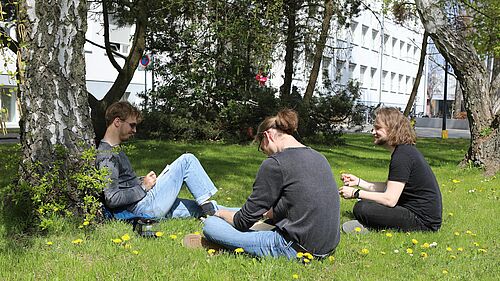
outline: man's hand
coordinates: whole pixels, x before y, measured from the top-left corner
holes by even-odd
[[[356,190],[356,189],[349,186],[341,186],[343,187],[339,188],[339,195],[346,199],[350,199],[354,198],[354,193]]]
[[[341,178],[344,184],[344,186],[355,186],[359,185],[360,182],[360,178],[354,175],[350,174],[343,174],[342,173]]]
[[[143,184],[146,189],[144,190],[148,191],[152,189],[156,183],[156,179],[157,179],[156,175],[154,171],[150,171],[143,179]]]

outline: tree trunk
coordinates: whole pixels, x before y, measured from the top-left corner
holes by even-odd
[[[66,0],[50,1],[23,2],[21,8],[25,31],[19,37],[24,44],[21,50],[21,58],[26,68],[20,70],[22,78],[20,85],[21,91],[21,109],[23,121],[20,129],[22,137],[21,142],[23,154],[21,170],[21,176],[25,181],[30,182],[30,176],[32,172],[42,173],[48,171],[54,160],[59,147],[65,148],[69,154],[78,154],[84,149],[91,147],[93,143],[93,132],[91,128],[85,81],[84,46],[87,23],[87,1],[75,2]]]
[[[424,32],[423,39],[421,47],[421,51],[420,56],[418,68],[415,80],[408,102],[404,111],[404,116],[409,116],[409,114],[413,106],[415,99],[416,96],[418,92],[418,87],[419,87],[422,75],[425,62],[425,59],[427,47],[427,43],[429,34],[425,31]]]
[[[334,6],[332,0],[325,0],[325,7],[324,14],[320,36],[317,42],[313,61],[313,65],[308,83],[303,99],[304,105],[308,105],[313,95],[316,84],[319,71],[327,38],[329,33],[330,28],[330,24],[334,11]]]
[[[465,156],[463,163],[471,162],[484,167],[487,175],[492,175],[500,170],[500,134],[499,130],[500,114],[497,108],[500,101],[493,98],[497,92],[500,78],[497,76],[490,80],[489,74],[483,62],[478,55],[472,43],[468,41],[464,32],[455,28],[446,17],[446,11],[439,0],[416,0],[416,7],[426,31],[436,44],[439,51],[452,66],[462,89],[465,107],[467,112],[471,134],[471,142],[468,152]]]
[[[286,100],[290,96],[292,84],[294,68],[294,53],[296,46],[296,27],[297,7],[300,5],[294,0],[288,0],[284,2],[286,14],[287,22],[287,35],[285,45],[286,52],[285,55],[285,59],[284,82],[281,88],[281,99]]]
[[[106,19],[104,28],[106,30],[105,35],[106,49],[108,56],[108,58],[118,71],[118,75],[115,81],[102,100],[98,100],[90,93],[88,93],[88,101],[90,105],[92,122],[95,134],[95,139],[97,143],[103,138],[106,130],[105,113],[108,106],[115,102],[119,101],[124,94],[134,75],[145,49],[147,18],[145,9],[138,9],[136,16],[136,20],[135,31],[131,48],[129,54],[126,58],[123,67],[120,67],[115,60],[109,45],[109,22]],[[104,18],[107,19],[107,10],[105,5],[107,1],[102,0]],[[143,2],[138,1],[138,7],[145,6]]]

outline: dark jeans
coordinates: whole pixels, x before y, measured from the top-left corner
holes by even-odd
[[[360,223],[369,228],[378,229],[394,229],[402,231],[427,231],[431,230],[421,222],[419,218],[412,212],[404,207],[398,206],[391,208],[372,201],[364,200],[360,200],[355,205],[353,209],[354,216]]]

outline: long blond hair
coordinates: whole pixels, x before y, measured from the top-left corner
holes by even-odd
[[[391,146],[395,146],[401,144],[410,144],[412,145],[416,143],[416,135],[414,130],[410,123],[410,120],[399,111],[399,109],[392,107],[382,107],[378,109],[377,108],[376,113],[375,124],[379,124],[385,127],[387,131],[387,144]]]

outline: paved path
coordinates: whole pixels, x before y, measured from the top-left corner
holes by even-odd
[[[441,138],[442,133],[442,129],[438,128],[432,128],[416,127],[416,132],[418,137],[426,137],[437,138]],[[468,130],[448,129],[448,137],[451,138],[463,138],[470,139],[470,131]]]

